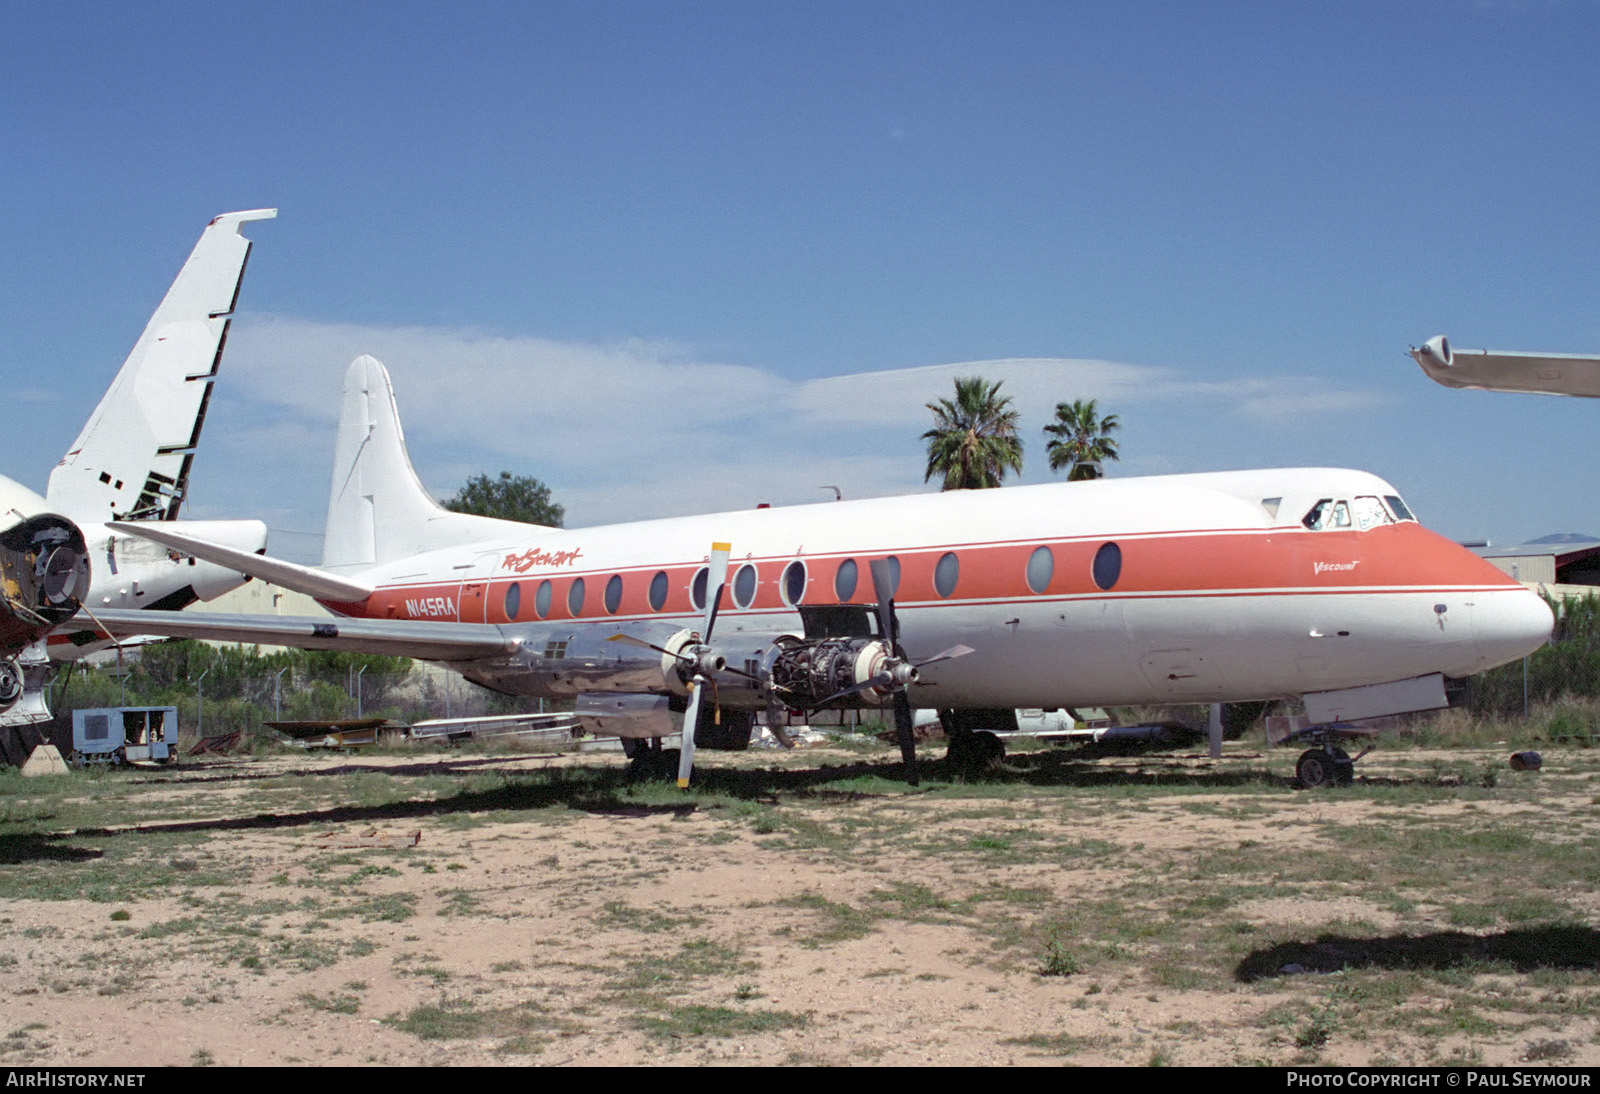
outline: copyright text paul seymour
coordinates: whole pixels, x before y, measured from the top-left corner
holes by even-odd
[[[1356,1088],[1361,1089],[1416,1088],[1440,1089],[1447,1088],[1483,1089],[1492,1088],[1568,1088],[1591,1089],[1591,1075],[1588,1071],[1506,1070],[1466,1070],[1405,1072],[1352,1070],[1340,1071],[1290,1071],[1286,1073],[1286,1086],[1293,1088]]]

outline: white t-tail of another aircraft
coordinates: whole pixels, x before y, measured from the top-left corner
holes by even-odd
[[[103,636],[78,628],[49,633],[82,608],[178,609],[197,600],[210,600],[249,579],[241,573],[176,553],[141,537],[112,531],[108,521],[173,523],[179,515],[251,244],[240,232],[244,224],[276,216],[274,209],[227,213],[211,221],[73,445],[51,473],[44,498],[9,479],[0,478],[5,512],[16,522],[0,533],[0,569],[4,569],[5,609],[0,616],[0,724],[27,723],[48,717],[38,683],[48,668],[46,650],[24,649],[49,634],[48,659],[71,659],[105,644]],[[259,520],[186,522],[191,533],[247,551],[265,550],[266,528]],[[27,672],[14,659],[21,653]]]

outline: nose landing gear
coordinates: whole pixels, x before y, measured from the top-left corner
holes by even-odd
[[[1343,749],[1325,741],[1322,746],[1309,749],[1300,755],[1296,764],[1296,776],[1301,786],[1307,790],[1327,786],[1347,786],[1352,784],[1354,761]]]

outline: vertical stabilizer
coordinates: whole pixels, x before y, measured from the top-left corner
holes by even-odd
[[[46,496],[52,505],[80,522],[119,519],[176,519],[187,488],[188,478],[251,244],[239,231],[244,223],[276,217],[276,209],[226,213],[212,220],[74,444],[50,475]]]
[[[540,527],[446,511],[425,491],[410,462],[388,372],[374,357],[358,356],[346,372],[324,541],[323,568],[339,572],[355,572],[390,561],[443,548],[488,541],[513,542]]]

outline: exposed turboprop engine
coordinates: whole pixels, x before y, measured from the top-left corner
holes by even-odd
[[[1420,348],[1419,352],[1435,364],[1444,367],[1450,367],[1453,362],[1453,353],[1446,336],[1440,335],[1427,340]]]
[[[893,659],[884,642],[876,638],[833,638],[809,640],[785,635],[773,642],[768,670],[772,689],[786,706],[813,710],[826,706],[880,706],[890,699],[893,685],[915,682],[917,669],[904,661]],[[883,676],[883,684],[874,683]]]

